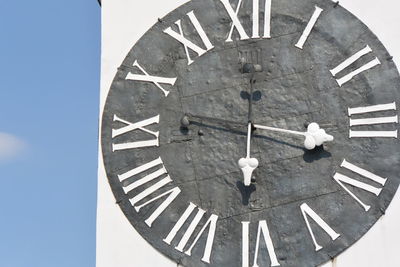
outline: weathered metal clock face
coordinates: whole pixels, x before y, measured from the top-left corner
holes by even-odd
[[[201,0],[187,3],[169,14],[148,31],[132,49],[120,66],[111,87],[106,103],[102,120],[101,139],[105,169],[117,202],[132,225],[151,245],[183,266],[317,266],[336,256],[364,235],[384,213],[395,193],[399,183],[399,143],[397,137],[398,122],[396,104],[400,102],[400,77],[388,52],[370,30],[346,10],[330,1],[314,0],[253,1]],[[314,122],[335,140],[321,144],[320,136],[305,126]],[[256,65],[256,73],[243,73],[247,62]],[[244,169],[252,171],[253,182],[246,181]],[[250,98],[250,80],[254,90]],[[253,110],[249,118],[250,102]]]

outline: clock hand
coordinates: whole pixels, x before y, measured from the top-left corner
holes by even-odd
[[[287,133],[295,135],[300,135],[305,137],[304,146],[306,149],[311,150],[318,146],[322,145],[323,143],[333,141],[334,137],[326,133],[324,129],[321,129],[317,123],[312,123],[308,125],[307,130],[306,132],[302,132],[272,127],[255,124],[254,126],[257,130],[258,129],[273,131]]]
[[[252,123],[252,110],[253,94],[253,86],[256,81],[255,82],[254,77],[255,73],[253,72],[251,77],[250,80],[250,86],[249,103],[248,120],[249,123]]]
[[[251,158],[250,155],[251,131],[252,133],[252,125],[249,121],[248,125],[247,138],[247,149],[246,158],[243,158],[239,159],[238,164],[240,169],[242,170],[244,178],[244,184],[245,186],[249,186],[251,184],[251,180],[252,172],[257,168],[259,163],[257,159],[255,158]]]
[[[255,82],[254,77],[256,71],[261,71],[262,69],[260,65],[250,64],[252,63],[247,63],[243,65],[242,72],[245,73],[251,73],[250,84],[249,100],[248,115],[248,120],[247,143],[247,149],[246,158],[239,159],[238,164],[243,173],[244,179],[244,186],[250,186],[251,182],[251,178],[253,171],[257,168],[259,163],[257,159],[250,157],[250,149],[252,133],[253,129],[252,116],[253,89],[253,87]]]

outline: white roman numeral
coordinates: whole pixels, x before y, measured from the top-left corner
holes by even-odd
[[[218,219],[217,215],[212,214],[204,225],[191,245],[184,253],[190,256],[193,248],[207,227],[209,227],[207,239],[202,261],[210,263],[210,259],[216,228],[216,224]],[[194,232],[200,221],[203,217],[206,212],[198,207],[197,213],[184,234],[179,243],[179,244],[174,248],[182,253],[184,249],[190,238]],[[182,227],[189,217],[191,215],[192,211],[196,209],[196,204],[190,203],[188,207],[164,240],[169,246],[177,233]]]
[[[129,72],[126,78],[126,80],[140,81],[147,82],[151,82],[155,85],[164,93],[165,97],[169,95],[169,91],[165,90],[160,84],[168,84],[173,86],[178,78],[167,78],[149,75],[142,66],[140,66],[136,59],[133,65],[133,66],[138,68],[144,75],[139,74],[135,74],[131,72]]]
[[[257,261],[258,257],[261,234],[262,233],[269,255],[271,263],[270,267],[271,266],[278,266],[280,265],[277,258],[269,231],[266,220],[261,220],[263,221],[259,221],[258,228],[254,260],[252,267],[258,267]],[[249,226],[250,222],[242,222],[242,267],[249,267]]]
[[[178,27],[179,33],[176,32],[170,27],[163,31],[178,41],[183,44],[188,61],[188,65],[192,64],[194,61],[191,59],[188,48],[195,52],[199,57],[214,47],[207,36],[205,32],[194,13],[192,11],[187,14],[192,24],[196,30],[204,44],[206,48],[206,50],[193,43],[193,42],[184,37],[184,35],[182,27],[181,20],[176,21],[175,23]]]
[[[331,70],[330,71],[334,77],[340,72],[355,62],[363,56],[368,54],[372,52],[372,49],[367,45],[366,47],[355,54],[340,64],[335,68]],[[352,79],[353,78],[357,75],[376,66],[381,64],[381,63],[377,57],[376,58],[359,68],[351,72],[343,77],[339,79],[336,79],[337,83],[341,86]]]
[[[331,238],[333,240],[335,240],[341,235],[337,233],[316,213],[305,203],[303,203],[300,207],[302,213],[307,226],[309,232],[312,238],[313,242],[315,246],[315,251],[319,250],[324,247],[319,245],[316,241],[315,237],[309,223],[307,215],[311,217]]]
[[[241,40],[245,40],[250,38],[246,32],[238,17],[238,14],[243,0],[239,0],[235,11],[228,0],[220,0],[224,6],[230,17],[232,21],[232,25],[229,33],[226,42],[233,42],[232,35],[235,28],[239,34]],[[260,4],[260,0],[253,0],[253,10],[252,21],[253,25],[252,30],[252,38],[260,38],[259,28],[260,20],[259,16],[260,10],[259,6]],[[272,0],[265,0],[264,23],[264,29],[263,38],[271,38],[270,33],[271,9],[271,4]]]
[[[253,0],[253,12],[252,21],[253,25],[252,32],[252,38],[260,38],[259,29],[260,20],[259,17],[259,10],[260,0]],[[265,0],[264,22],[264,29],[263,38],[271,38],[270,32],[271,24],[271,10],[272,0]],[[232,26],[232,31],[233,29],[233,24]]]
[[[361,114],[375,112],[392,110],[396,110],[396,104],[394,101],[393,103],[377,105],[369,106],[365,107],[349,108],[348,112],[350,119],[350,126],[368,125],[383,124],[394,123],[398,123],[398,116],[379,117],[363,119],[352,119],[351,116],[355,114]],[[349,138],[374,137],[378,137],[397,138],[398,134],[398,130],[388,131],[354,131],[350,129],[349,132]]]
[[[317,6],[315,6],[315,10],[305,29],[300,38],[295,46],[301,49],[303,49],[303,47],[307,39],[316,23],[323,10]]]
[[[160,157],[157,159],[152,161],[131,170],[118,176],[119,179],[123,186],[123,189],[126,194],[132,190],[137,188],[154,180],[168,173],[167,172]],[[130,199],[130,202],[137,212],[139,212],[141,208],[167,195],[168,196],[153,212],[144,222],[151,228],[152,224],[160,215],[172,202],[179,194],[181,191],[177,186],[155,197],[140,205],[136,204],[164,186],[173,181],[169,176],[167,176],[161,180],[153,185],[147,188],[137,195]],[[156,167],[159,166],[159,169],[127,185],[125,185],[125,181],[130,178],[137,175]]]
[[[152,140],[138,141],[116,144],[113,143],[112,146],[113,152],[120,150],[123,150],[137,148],[153,146],[159,146],[159,132],[152,131],[144,128],[152,124],[159,124],[159,115],[136,123],[132,123],[122,119],[115,115],[114,114],[113,122],[118,121],[127,125],[117,129],[112,129],[112,138],[131,132],[135,130],[140,130],[147,133],[151,134],[156,138]]]
[[[249,37],[245,31],[237,15],[239,11],[241,6],[242,0],[239,0],[236,11],[234,11],[229,1],[230,0],[220,0],[224,6],[230,17],[232,21],[232,25],[227,39],[226,42],[232,42],[232,36],[233,30],[235,27],[240,36],[241,41],[242,40],[249,39]]]
[[[377,197],[380,193],[383,188],[378,188],[356,180],[348,177],[339,173],[335,173],[333,179],[344,189],[367,211],[370,209],[370,206],[365,204],[348,189],[343,183],[349,184],[351,185],[367,191],[376,195]],[[374,181],[384,186],[386,182],[387,178],[383,178],[363,169],[356,166],[350,163],[345,160],[344,159],[340,167],[346,168],[364,177]]]

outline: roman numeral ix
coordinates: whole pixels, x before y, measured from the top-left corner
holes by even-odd
[[[113,152],[120,150],[122,150],[138,148],[154,146],[159,146],[159,131],[152,131],[145,128],[150,125],[159,123],[159,115],[153,117],[136,123],[132,123],[128,121],[124,120],[120,118],[115,114],[113,120],[115,122],[117,121],[126,125],[118,129],[112,129],[112,137],[113,139],[121,135],[123,135],[133,131],[138,130],[145,132],[156,138],[154,139],[141,141],[137,141],[124,143],[119,143],[117,144],[113,143],[112,146]]]

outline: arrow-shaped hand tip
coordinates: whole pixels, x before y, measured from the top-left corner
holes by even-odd
[[[250,186],[251,182],[252,172],[257,168],[259,163],[257,159],[255,158],[241,158],[238,162],[238,164],[243,173],[244,179],[244,185],[246,186]]]

